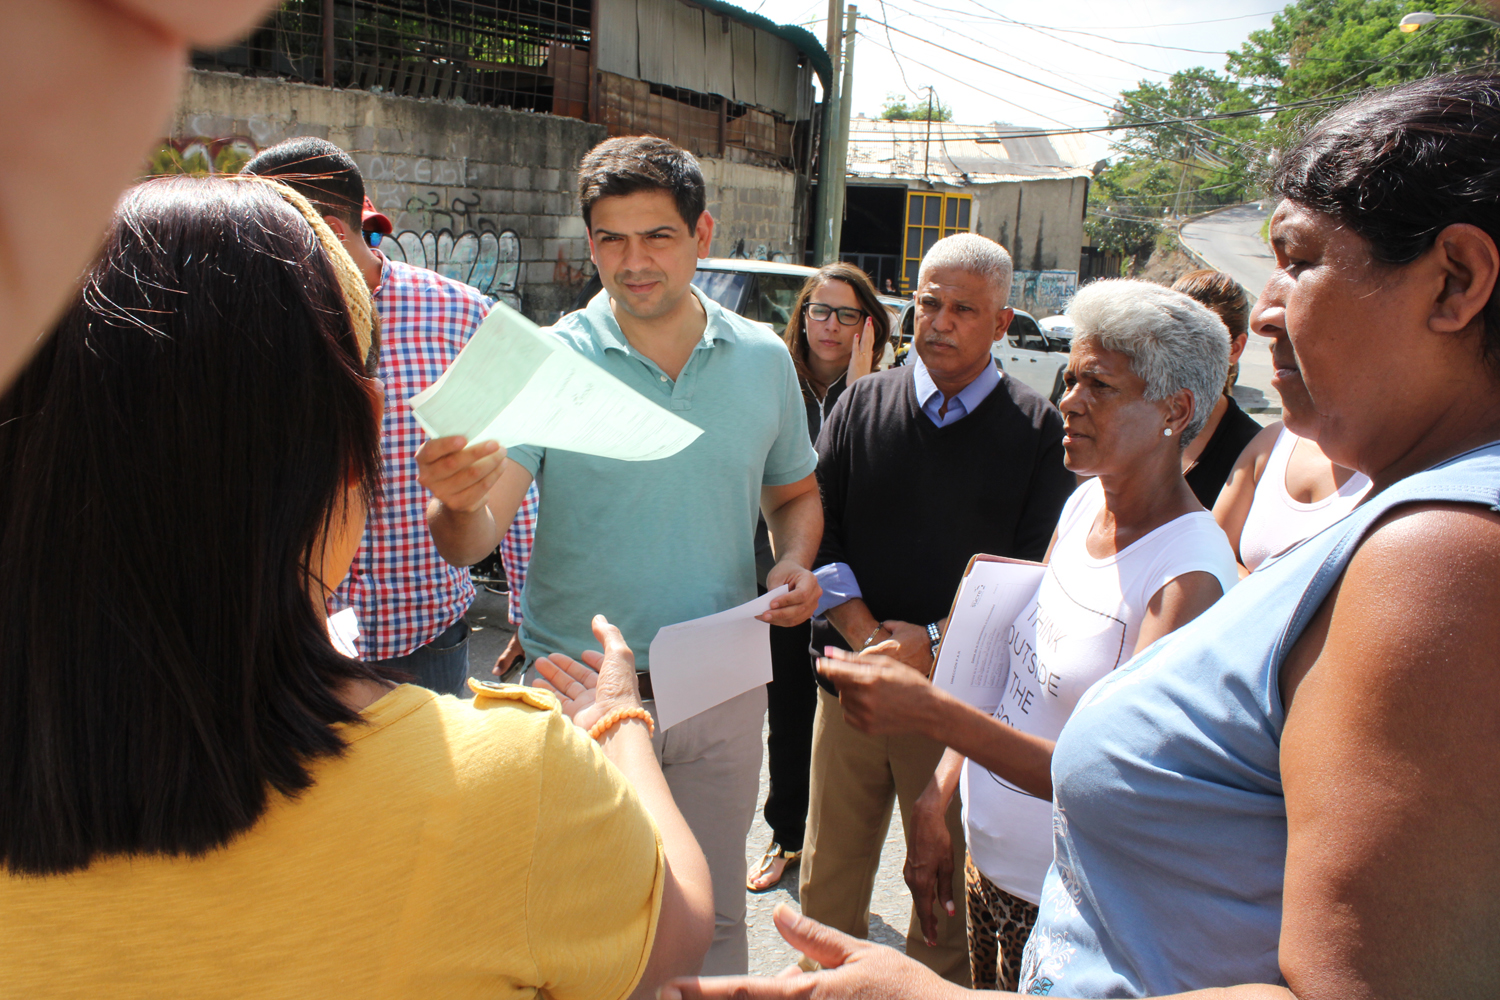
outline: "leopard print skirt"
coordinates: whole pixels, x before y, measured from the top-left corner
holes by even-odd
[[[1017,990],[1023,950],[1038,916],[1039,906],[1009,893],[990,882],[968,857],[965,867],[966,892],[968,908],[968,941],[972,981],[974,990]]]

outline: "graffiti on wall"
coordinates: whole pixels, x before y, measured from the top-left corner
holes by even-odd
[[[521,247],[519,235],[510,229],[501,230],[475,212],[481,200],[478,195],[456,197],[444,208],[438,191],[408,197],[401,210],[421,216],[427,227],[422,233],[407,229],[384,240],[380,250],[390,258],[430,269],[470,286],[519,310],[523,304],[519,290]],[[151,176],[170,174],[223,175],[238,173],[261,149],[253,139],[245,136],[211,137],[196,135],[165,140],[148,158],[145,172]],[[559,266],[565,264],[559,252]],[[567,283],[574,283],[569,273]]]
[[[433,270],[446,277],[466,284],[520,311],[522,303],[519,288],[521,246],[519,236],[511,230],[477,232],[471,229],[456,235],[447,228],[436,231],[428,230],[422,233],[407,230],[381,241],[381,250],[390,258]]]
[[[1061,313],[1078,289],[1077,271],[1055,270],[1015,270],[1008,305],[1013,308],[1019,308],[1039,317]]]
[[[196,135],[166,140],[148,158],[145,172],[149,175],[180,174],[236,174],[259,152],[259,147],[250,137],[236,136],[213,138]]]
[[[761,261],[790,262],[791,258],[785,253],[779,250],[771,250],[767,244],[759,244],[753,252],[747,251],[745,239],[741,238],[736,241],[728,256],[732,259],[752,259]]]

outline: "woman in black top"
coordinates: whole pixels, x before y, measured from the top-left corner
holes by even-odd
[[[874,371],[890,337],[891,320],[867,274],[849,263],[837,262],[822,267],[805,282],[783,334],[797,369],[806,407],[810,437],[815,442],[826,417],[849,384]],[[805,832],[813,720],[816,708],[816,689],[810,651],[810,622],[789,628],[771,627],[773,681],[768,687],[768,746],[769,794],[763,811],[773,839],[746,885],[751,891],[765,891],[777,885],[787,867],[799,860]],[[766,549],[763,522],[756,550]]]
[[[1188,485],[1204,507],[1211,510],[1242,451],[1261,429],[1260,424],[1239,408],[1231,394],[1238,372],[1238,360],[1247,345],[1250,302],[1242,287],[1225,273],[1203,268],[1183,275],[1172,287],[1208,307],[1223,321],[1230,335],[1230,371],[1223,393],[1216,403],[1202,432],[1183,452],[1183,472]]]

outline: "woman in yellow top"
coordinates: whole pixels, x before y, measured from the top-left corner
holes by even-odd
[[[119,205],[104,248],[60,322],[0,401],[0,860],[0,996],[468,997],[535,994],[603,1000],[650,994],[670,975],[695,970],[710,940],[712,913],[707,869],[653,759],[628,650],[600,618],[602,694],[570,707],[602,742],[594,743],[544,693],[494,686],[469,703],[390,681],[333,646],[324,603],[347,570],[379,484],[379,417],[384,388],[374,379],[370,297],[334,236],[299,196],[263,181],[174,179],[138,186]]]

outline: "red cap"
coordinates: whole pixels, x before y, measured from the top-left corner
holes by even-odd
[[[362,211],[362,229],[366,231],[373,231],[388,235],[394,230],[388,217],[376,210],[369,198],[365,196]]]

